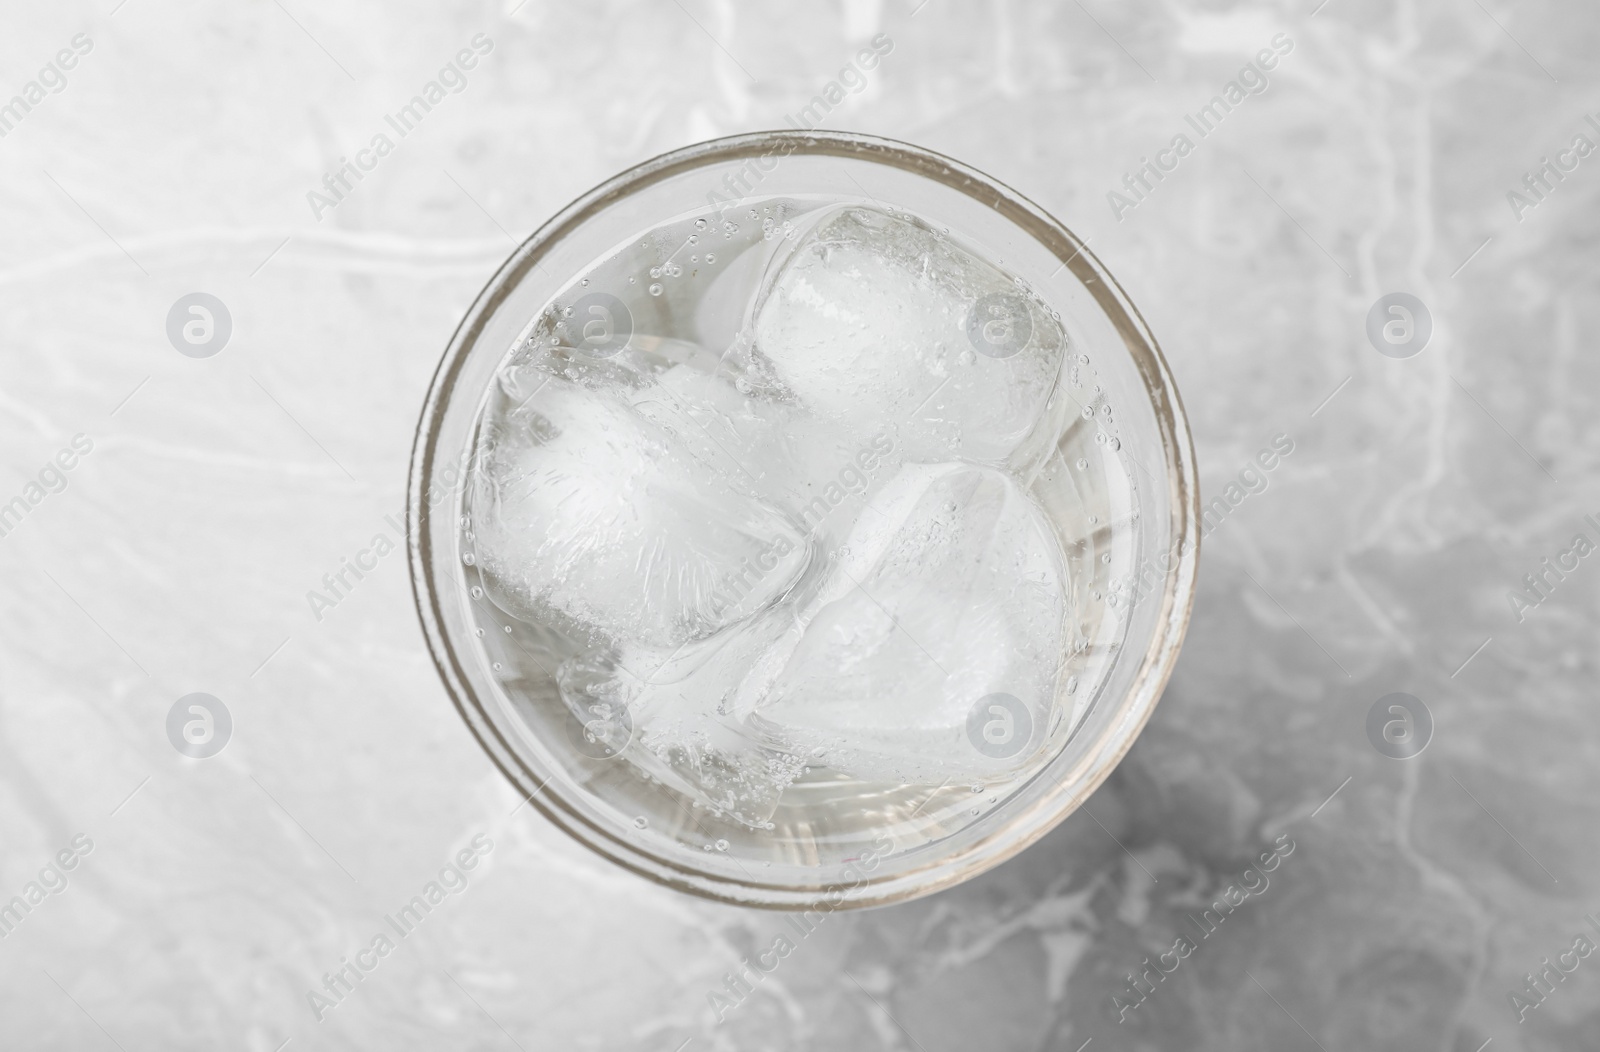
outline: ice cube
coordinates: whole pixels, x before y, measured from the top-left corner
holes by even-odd
[[[757,722],[783,747],[803,754],[824,748],[829,767],[875,781],[936,783],[949,778],[999,776],[1016,771],[1038,752],[1057,712],[1057,686],[1069,602],[1058,543],[1037,504],[1006,474],[980,465],[908,464],[886,483],[860,516],[832,576],[806,605],[785,644],[786,659],[757,706]]]
[[[595,643],[616,640],[669,649],[709,636],[770,603],[794,582],[809,557],[805,537],[782,515],[748,492],[734,454],[720,449],[666,384],[610,384],[592,386],[550,373],[521,406],[509,405],[491,418],[482,437],[471,502],[474,554],[491,597],[505,610],[531,623],[556,623]]]
[[[1018,451],[1042,415],[1065,350],[1065,332],[1044,305],[991,264],[916,218],[858,204],[818,213],[788,251],[775,257],[752,311],[753,356],[770,362],[772,371],[801,404],[828,418],[853,422],[870,433],[887,420],[902,428],[908,457],[932,461],[957,459],[1001,466]]]
[[[565,661],[557,675],[562,698],[581,722],[594,712],[623,713],[629,733],[622,754],[632,765],[715,813],[758,828],[769,821],[784,791],[801,775],[805,761],[792,751],[774,747],[720,703],[732,694],[756,657],[775,643],[793,614],[769,609],[727,632],[669,651],[627,645],[606,653],[591,652]]]

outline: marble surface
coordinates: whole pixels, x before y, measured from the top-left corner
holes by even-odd
[[[916,2],[347,3],[72,0],[5,7],[0,97],[18,90],[86,34],[0,143],[0,502],[23,496],[27,514],[0,541],[0,894],[41,897],[0,942],[0,1025],[7,1047],[35,1049],[970,1049],[1536,1052],[1600,1048],[1600,958],[1573,955],[1534,1008],[1526,975],[1560,963],[1600,906],[1600,728],[1594,692],[1599,564],[1573,538],[1600,542],[1595,430],[1599,156],[1583,160],[1536,203],[1507,199],[1532,169],[1598,128],[1600,16],[1580,2],[1481,0],[1113,3]],[[1162,705],[1131,755],[1087,808],[1016,860],[964,886],[909,905],[831,918],[718,1024],[706,1001],[741,958],[771,945],[783,918],[680,897],[601,862],[517,803],[452,710],[424,653],[402,555],[392,553],[319,620],[305,596],[400,513],[413,426],[430,374],[459,316],[511,245],[591,185],[655,153],[721,134],[783,125],[880,32],[894,48],[825,124],[904,138],[988,169],[1088,236],[1162,339],[1192,420],[1207,498],[1231,502],[1203,545],[1201,587],[1187,646]],[[306,196],[480,32],[493,48],[343,201],[318,216]],[[464,850],[473,865],[440,904],[319,1021],[307,996]],[[1279,33],[1292,44],[1273,69],[1132,208],[1107,197],[1175,137]],[[204,761],[178,755],[165,722],[179,697],[216,696],[233,721],[226,749]],[[1366,335],[1369,308],[1396,291],[1424,302],[1434,329],[1421,354],[1389,358]],[[214,357],[180,356],[166,334],[169,309],[195,291],[225,303],[233,331]],[[1368,738],[1368,710],[1397,691],[1421,700],[1433,725],[1421,756],[1391,759]],[[1127,981],[1183,937],[1196,946],[1142,996]],[[1525,576],[1564,556],[1577,567],[1519,605]],[[1268,473],[1240,475],[1280,433],[1294,446]],[[1190,920],[1231,893],[1239,904],[1213,935]]]

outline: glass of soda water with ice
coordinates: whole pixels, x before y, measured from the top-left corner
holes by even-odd
[[[1150,715],[1176,659],[1191,608],[1198,553],[1196,472],[1188,427],[1169,370],[1139,313],[1081,240],[1018,193],[958,162],[902,143],[847,133],[771,132],[716,140],[652,159],[593,190],[539,229],[495,274],[458,329],[431,384],[413,452],[408,508],[414,594],[434,663],[467,724],[522,798],[577,839],[619,864],[674,888],[737,904],[808,910],[891,903],[945,888],[1010,858],[1070,814],[1111,772]]]

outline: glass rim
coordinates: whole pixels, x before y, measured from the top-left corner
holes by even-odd
[[[1141,314],[1087,244],[1027,197],[966,164],[911,144],[854,132],[773,130],[715,139],[670,151],[619,173],[567,205],[520,244],[493,274],[461,319],[430,382],[414,438],[407,483],[407,546],[413,597],[432,661],[455,707],[485,752],[526,802],[569,836],[631,872],[677,890],[728,904],[790,910],[857,908],[901,902],[948,888],[1018,855],[1075,811],[1110,776],[1148,720],[1172,673],[1192,611],[1199,552],[1199,496],[1196,460],[1185,412],[1167,363]],[[534,769],[496,723],[463,666],[471,661],[451,640],[441,604],[447,595],[435,578],[436,515],[447,511],[449,537],[456,527],[455,501],[431,508],[426,498],[439,456],[440,429],[463,369],[490,318],[550,249],[595,216],[635,192],[708,164],[768,157],[777,149],[784,155],[805,154],[851,158],[887,165],[941,183],[993,209],[1057,257],[1090,294],[1116,330],[1146,390],[1167,468],[1170,540],[1177,556],[1165,579],[1152,634],[1128,690],[1104,701],[1116,709],[1092,751],[1093,765],[1078,778],[1064,778],[963,852],[931,859],[921,867],[877,878],[864,877],[837,902],[838,882],[804,886],[740,879],[689,867],[600,826],[548,788],[563,779]],[[1066,753],[1060,753],[1035,774],[1042,777]]]

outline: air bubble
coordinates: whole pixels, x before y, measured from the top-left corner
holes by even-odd
[[[463,554],[462,559],[465,564],[469,566],[475,564],[475,556],[471,551]]]
[[[648,291],[653,296],[660,296],[663,292],[663,286],[658,283],[652,283],[649,287]]]
[[[716,850],[721,851],[726,851],[730,847],[729,842],[725,839],[718,839],[715,843]]]
[[[1083,458],[1079,458],[1076,463],[1077,469],[1083,470],[1087,468],[1088,464],[1087,460]]]
[[[492,670],[498,672],[503,670],[503,666],[500,662],[495,662],[491,664]]]
[[[635,827],[642,830],[648,827],[648,819],[644,816],[638,816],[632,820]]]
[[[470,590],[471,599],[477,600],[482,599],[484,593],[482,588],[478,586],[473,586]]]
[[[698,229],[703,230],[707,228],[707,222],[704,218],[695,220],[695,227]]]
[[[651,278],[660,278],[662,273],[661,267],[657,266],[650,269],[649,274]]]
[[[708,264],[714,264],[716,261],[716,257],[714,253],[707,253],[705,257],[705,262]]]
[[[1114,437],[1111,437],[1108,442],[1109,448],[1114,451],[1119,450],[1120,448],[1120,440]]]
[[[504,632],[507,634],[512,634],[513,630],[511,625],[507,624],[508,625],[503,626]]]

